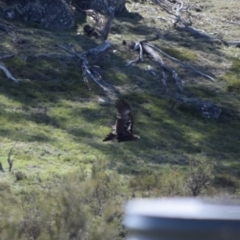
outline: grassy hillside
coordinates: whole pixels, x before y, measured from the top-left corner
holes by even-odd
[[[91,92],[82,79],[78,61],[62,56],[66,54],[55,44],[72,43],[79,52],[95,47],[99,44],[100,40],[83,36],[82,27],[85,23],[84,17],[77,13],[78,23],[76,29],[69,31],[51,31],[40,29],[36,26],[27,26],[20,22],[11,22],[17,29],[16,33],[5,34],[1,33],[0,55],[13,54],[15,56],[3,61],[15,78],[25,79],[17,84],[7,79],[1,70],[0,75],[0,160],[5,171],[0,173],[0,230],[2,239],[124,239],[127,232],[121,227],[122,205],[125,201],[134,197],[179,196],[192,196],[191,186],[196,183],[192,180],[199,174],[206,177],[206,184],[201,187],[200,196],[220,196],[239,197],[240,183],[240,124],[239,120],[240,100],[239,48],[205,42],[186,33],[174,30],[165,20],[168,14],[149,2],[143,3],[133,1],[126,4],[130,13],[115,18],[109,38],[112,46],[104,60],[99,63],[103,79],[114,87],[117,93],[125,98],[131,106],[135,119],[134,131],[142,137],[139,141],[122,143],[103,143],[102,140],[111,130],[109,122],[116,111],[114,107],[114,99],[108,96],[91,81]],[[192,65],[215,78],[216,82],[209,81],[163,58],[166,63],[177,71],[184,83],[184,88],[189,96],[212,102],[226,109],[229,114],[217,121],[206,119],[194,110],[185,106],[172,107],[173,95],[177,90],[174,82],[169,78],[167,84],[171,94],[167,94],[158,76],[151,75],[147,68],[149,64],[157,71],[157,67],[146,56],[143,63],[126,67],[126,62],[137,57],[137,53],[132,52],[121,44],[122,40],[137,41],[153,36],[156,29],[166,37],[153,43],[169,54]],[[239,25],[230,23],[230,19],[237,22],[239,4],[236,0],[231,2],[212,0],[201,2],[201,12],[195,12],[192,20],[194,27],[208,32],[222,34],[225,40],[238,40],[240,36]],[[16,143],[11,158],[14,159],[12,172],[9,173],[7,159],[9,151]],[[42,54],[50,54],[51,56],[38,56]],[[195,0],[190,2],[195,5]]]

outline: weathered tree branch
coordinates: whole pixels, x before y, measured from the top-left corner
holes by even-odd
[[[0,164],[0,171],[4,172],[4,171],[1,161]]]
[[[143,47],[146,53],[148,53],[162,68],[162,81],[165,86],[166,86],[166,75],[164,71],[165,70],[169,72],[172,76],[175,81],[176,84],[180,91],[183,92],[182,82],[180,78],[178,76],[176,72],[171,68],[165,64],[163,62],[159,55],[155,52],[151,46],[144,42]]]
[[[17,141],[12,148],[10,150],[8,154],[8,159],[7,159],[9,166],[9,172],[11,172],[13,165],[13,161],[15,161],[11,159],[11,155],[13,150],[17,143]]]
[[[151,56],[154,61],[161,66],[161,80],[166,89],[168,92],[166,82],[167,77],[165,73],[165,71],[169,72],[174,80],[178,88],[182,93],[183,91],[182,82],[175,70],[165,64],[157,52],[161,53],[163,55],[173,61],[179,64],[188,70],[190,70],[214,82],[216,82],[214,78],[196,69],[192,66],[181,61],[180,60],[169,55],[160,49],[156,47],[148,41],[144,40],[137,42],[132,42],[128,43],[124,40],[122,45],[126,45],[131,49],[135,51],[139,51],[139,55],[137,59],[130,61],[125,66],[129,66],[134,63],[139,63],[137,62],[143,61],[143,54],[144,52]],[[157,35],[155,38],[151,38],[154,40],[159,38]]]
[[[111,29],[111,28],[115,13],[114,9],[111,11],[109,12],[111,13],[109,17],[106,16],[101,13],[98,12],[92,9],[87,9],[89,10],[83,10],[85,13],[93,18],[95,22],[95,24],[94,28],[100,33],[102,41],[103,41],[107,40],[109,33]]]
[[[114,17],[114,15],[110,16],[112,17],[109,17],[102,31],[102,41],[103,41],[107,40],[109,33],[111,29],[112,24]]]
[[[240,41],[224,41],[225,45],[230,46],[240,47]]]
[[[80,59],[83,78],[84,82],[88,85],[89,90],[91,90],[89,83],[88,78],[92,79],[97,85],[105,91],[112,94],[112,92],[106,82],[104,82],[104,85],[99,81],[102,80],[101,75],[92,67],[91,66],[89,62],[97,62],[99,58],[105,51],[109,49],[111,45],[110,42],[106,41],[100,45],[96,47],[82,53],[78,53],[71,45],[71,47],[67,46],[57,45],[58,47],[67,52]]]
[[[57,59],[65,58],[63,59],[68,58],[74,58],[74,56],[70,54],[66,55],[67,54],[52,53],[48,53],[44,54],[40,54],[30,55],[25,58],[25,60],[26,62],[28,58],[59,58]]]
[[[163,0],[153,0],[154,3],[158,5],[166,12],[173,17],[173,25],[176,30],[180,31],[184,31],[189,33],[195,37],[199,38],[203,38],[209,42],[215,43],[216,42],[220,44],[225,44],[226,46],[230,46],[240,47],[240,41],[227,41],[222,39],[218,37],[213,37],[204,31],[199,29],[197,29],[191,26],[193,22],[189,19],[187,20],[182,17],[180,13],[181,12],[185,11],[186,12],[190,15],[191,14],[189,10],[192,8],[188,5],[184,6],[183,2],[177,0],[175,4],[170,3],[169,1]]]
[[[147,44],[162,54],[167,57],[171,60],[178,63],[184,67],[184,68],[189,69],[194,72],[214,82],[215,82],[215,79],[212,77],[196,69],[192,66],[181,61],[180,60],[173,57],[167,54],[160,49],[151,44]]]
[[[19,79],[17,79],[14,77],[13,76],[7,68],[1,61],[0,64],[0,69],[2,69],[5,74],[7,78],[15,82],[16,83],[20,82],[19,81]]]
[[[126,64],[126,66],[130,66],[131,64],[136,63],[140,61],[143,61],[143,52],[147,53],[150,57],[151,56],[154,61],[161,66],[161,80],[166,89],[167,92],[166,81],[167,78],[164,70],[168,71],[172,76],[177,86],[182,93],[183,91],[182,82],[175,71],[171,68],[165,64],[164,65],[163,61],[156,51],[154,51],[152,47],[144,40],[143,41],[137,42],[132,42],[129,44],[127,44],[125,40],[122,44],[127,45],[135,51],[139,51],[139,55],[138,59],[130,61]]]
[[[0,60],[7,59],[7,58],[11,58],[15,55],[12,54],[8,54],[10,55],[0,56]]]

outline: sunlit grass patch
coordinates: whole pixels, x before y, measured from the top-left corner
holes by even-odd
[[[223,78],[227,83],[227,89],[229,92],[233,92],[240,93],[240,75],[235,73],[228,73],[224,75]]]
[[[109,70],[111,71],[107,71],[106,76],[106,78],[110,80],[111,84],[118,85],[116,86],[120,85],[125,84],[129,82],[129,80],[128,76],[124,73],[117,70]]]
[[[240,93],[240,75],[239,71],[240,65],[240,60],[235,58],[234,58],[232,62],[232,64],[228,72],[223,76],[222,77],[223,80],[226,81],[227,85],[226,87],[229,92],[231,92]]]
[[[179,48],[169,48],[165,47],[163,48],[162,49],[162,50],[171,56],[176,58],[180,60],[187,61],[193,61],[191,62],[197,61],[198,58],[196,53],[194,53],[194,52],[187,49]]]

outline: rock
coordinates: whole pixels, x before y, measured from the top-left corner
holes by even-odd
[[[69,29],[75,27],[75,22],[74,15],[72,10],[67,3],[63,0],[35,0],[31,1],[19,0],[15,0],[10,2],[8,6],[3,9],[5,18],[10,20],[19,18],[23,20],[28,23],[36,23],[45,28],[52,29]]]
[[[200,101],[202,102],[198,102],[197,101],[196,106],[198,110],[201,114],[202,115],[207,118],[209,119],[213,119],[218,120],[222,112],[222,109],[218,106],[212,103],[208,102],[204,102]]]

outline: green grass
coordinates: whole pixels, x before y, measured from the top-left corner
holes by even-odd
[[[2,137],[6,137],[6,132],[8,141],[13,141],[27,142],[31,145],[32,142],[39,142],[40,147],[42,143],[52,145],[60,149],[60,151],[69,151],[70,156],[76,151],[78,159],[84,158],[86,153],[82,154],[80,148],[84,152],[91,153],[92,156],[99,154],[108,160],[115,162],[121,161],[126,158],[136,158],[136,155],[141,158],[146,162],[152,159],[158,159],[161,154],[163,146],[165,152],[171,149],[175,149],[167,154],[172,158],[179,158],[179,153],[187,151],[193,152],[202,150],[192,146],[192,142],[203,149],[208,147],[207,141],[202,145],[203,141],[203,137],[198,137],[204,135],[207,140],[211,135],[207,129],[211,129],[213,125],[218,133],[222,126],[214,126],[214,123],[206,123],[204,119],[196,119],[196,116],[182,112],[176,112],[174,117],[164,108],[164,99],[160,99],[149,94],[129,94],[126,98],[131,104],[136,117],[135,131],[141,135],[141,141],[132,143],[118,145],[110,143],[105,145],[100,141],[110,130],[110,125],[108,128],[108,121],[112,116],[115,111],[114,107],[109,105],[101,106],[96,102],[91,102],[91,99],[82,105],[78,102],[72,101],[64,98],[65,92],[61,93],[48,91],[46,84],[42,90],[38,81],[35,86],[33,85],[15,88],[10,95],[9,91],[7,95],[14,99],[12,105],[15,108],[9,110],[12,100],[6,102],[7,108],[2,106],[1,123],[4,126],[1,131]],[[73,90],[69,89],[74,99],[77,95],[76,84],[73,84]],[[225,142],[222,138],[215,150],[217,152],[221,149]],[[20,98],[20,106],[16,108],[15,101]],[[20,96],[24,88],[25,93],[23,97]],[[233,127],[230,125],[224,133]],[[231,137],[237,136],[237,130]],[[109,113],[109,108],[113,113]],[[154,160],[158,163],[162,161]],[[50,159],[54,156],[49,155]],[[17,168],[17,162],[14,167]],[[82,88],[86,87],[82,84]],[[29,90],[29,94],[25,94]]]
[[[117,94],[123,96],[129,103],[135,116],[134,132],[141,136],[140,140],[126,143],[102,142],[103,138],[111,131],[110,121],[116,114],[114,103],[115,99],[106,95],[94,82],[90,81],[91,92],[84,82],[77,60],[57,57],[40,57],[35,55],[43,53],[54,54],[58,53],[65,54],[56,44],[72,43],[80,52],[98,45],[99,41],[80,34],[83,24],[81,17],[76,30],[53,32],[26,26],[22,23],[16,23],[20,29],[17,38],[27,40],[20,44],[14,44],[10,35],[2,35],[1,52],[14,53],[14,57],[3,61],[15,78],[25,79],[17,84],[8,80],[4,74],[0,71],[0,161],[5,169],[4,173],[0,172],[0,210],[7,221],[0,220],[5,229],[3,233],[11,239],[18,239],[11,227],[19,229],[19,223],[26,223],[30,230],[23,232],[22,239],[26,239],[36,226],[40,226],[53,232],[42,231],[38,239],[65,239],[69,232],[77,233],[77,225],[82,226],[83,232],[89,234],[89,239],[98,239],[104,231],[107,239],[123,239],[127,233],[121,228],[122,204],[133,197],[186,196],[193,195],[186,185],[189,175],[189,159],[196,162],[200,159],[216,163],[210,173],[215,177],[201,192],[201,196],[210,196],[228,194],[232,197],[238,196],[240,185],[239,146],[240,126],[238,114],[240,105],[239,92],[239,61],[237,57],[240,53],[238,48],[228,48],[200,41],[186,34],[167,30],[169,25],[156,16],[168,16],[153,5],[148,5],[150,14],[144,10],[146,5],[140,3],[137,8],[131,2],[126,5],[134,11],[114,19],[113,30],[109,37],[112,47],[99,64],[103,79],[113,86]],[[190,96],[213,102],[222,106],[236,115],[230,115],[223,121],[208,120],[187,105],[172,108],[171,104],[176,86],[173,80],[168,76],[167,85],[171,92],[167,94],[158,76],[153,76],[146,69],[149,64],[158,72],[158,67],[144,55],[144,62],[126,67],[127,62],[136,58],[138,54],[121,45],[122,39],[138,41],[149,37],[160,28],[166,33],[167,40],[160,39],[155,42],[157,46],[170,55],[195,66],[204,72],[215,74],[216,82],[211,82],[175,64],[161,56],[166,64],[175,69],[183,80],[186,93]],[[220,24],[217,13],[218,1],[204,2],[204,12],[199,17],[207,12],[216,13],[212,17]],[[10,158],[14,159],[13,170],[9,174],[7,159],[9,150],[17,143]],[[210,32],[215,31],[212,24],[201,25],[197,20],[196,26]],[[30,216],[40,220],[34,226],[29,223]],[[230,29],[230,36],[239,35],[239,31]],[[71,210],[75,208],[82,218],[78,218]],[[9,212],[16,218],[10,223]],[[49,225],[47,219],[51,219],[53,223]]]
[[[229,92],[234,92],[238,94],[240,93],[240,73],[239,75],[240,60],[238,59],[233,59],[232,62],[232,64],[228,72],[222,77],[225,82],[226,80],[226,87]]]
[[[192,62],[197,61],[198,58],[197,57],[196,53],[195,53],[192,51],[185,49],[172,48],[168,48],[164,47],[166,48],[162,48],[163,51],[169,55],[183,61],[190,61]]]

